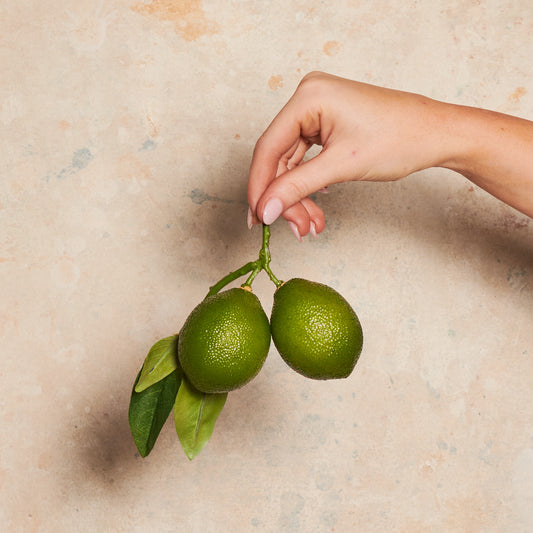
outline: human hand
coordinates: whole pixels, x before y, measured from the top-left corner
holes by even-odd
[[[322,211],[308,196],[332,184],[353,180],[386,181],[396,180],[418,170],[442,164],[453,150],[448,150],[449,136],[445,135],[446,118],[442,108],[448,105],[416,94],[387,89],[353,81],[314,71],[304,77],[292,97],[259,139],[255,148],[249,174],[248,197],[250,209],[248,221],[250,225],[261,221],[270,225],[280,214],[287,220],[298,239],[310,232],[315,235],[324,229],[325,219]],[[314,144],[322,145],[322,150],[316,157],[304,162],[304,154]]]

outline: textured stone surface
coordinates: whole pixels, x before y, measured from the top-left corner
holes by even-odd
[[[261,232],[246,230],[246,174],[255,140],[291,94],[303,73],[318,69],[359,80],[422,93],[435,98],[533,118],[533,15],[529,0],[328,2],[293,0],[215,2],[206,0],[6,1],[0,5],[0,277],[2,284],[0,303],[0,522],[5,532],[352,532],[524,532],[533,530],[533,327],[533,223],[451,172],[432,169],[392,184],[346,184],[317,199],[327,215],[327,230],[317,239],[298,244],[282,221],[272,226],[272,267],[281,278],[303,277],[332,285],[348,299],[359,314],[365,333],[364,351],[352,377],[338,382],[311,382],[290,371],[273,348],[263,371],[250,385],[230,395],[208,447],[191,463],[181,450],[170,421],[148,459],[138,457],[127,426],[129,391],[144,356],[154,340],[178,331],[186,316],[219,277],[256,256]],[[269,312],[273,289],[262,276],[255,289]]]

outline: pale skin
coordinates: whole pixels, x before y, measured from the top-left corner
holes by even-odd
[[[308,196],[335,183],[351,181],[395,181],[417,171],[433,167],[448,168],[461,174],[486,191],[528,216],[533,218],[533,121],[482,109],[445,103],[416,94],[387,89],[314,71],[304,77],[291,98],[259,139],[255,147],[250,170],[248,189],[249,212],[248,224],[271,224],[280,216],[285,217],[298,240],[309,233],[317,236],[325,227],[324,213]],[[305,153],[314,143],[323,147],[318,155],[304,162]]]

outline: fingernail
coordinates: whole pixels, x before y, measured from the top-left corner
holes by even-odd
[[[288,221],[290,222],[288,222],[291,229],[296,238],[299,242],[302,242],[302,238],[299,231],[298,226],[292,222]]]
[[[251,209],[249,206],[248,210],[247,219],[247,223],[248,229],[251,229],[253,225],[253,218]]]
[[[263,211],[263,223],[267,225],[271,224],[281,215],[283,207],[281,201],[276,198],[271,198],[267,203]]]
[[[329,192],[328,188],[326,187],[322,188],[317,191],[324,194],[328,194]]]
[[[318,233],[317,235],[316,227],[313,221],[310,221],[310,231],[311,235],[315,238],[318,238]]]

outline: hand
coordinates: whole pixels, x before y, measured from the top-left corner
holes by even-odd
[[[298,239],[309,233],[318,234],[325,228],[324,212],[307,196],[331,184],[355,180],[389,181],[401,178],[415,171],[444,163],[452,149],[447,150],[447,138],[436,124],[442,120],[445,104],[414,94],[386,89],[321,73],[311,73],[304,77],[294,94],[257,142],[254,152],[249,175],[248,198],[250,208],[249,223],[272,223],[280,214],[289,222]],[[314,144],[322,145],[322,150],[316,157],[304,162],[304,154]]]

